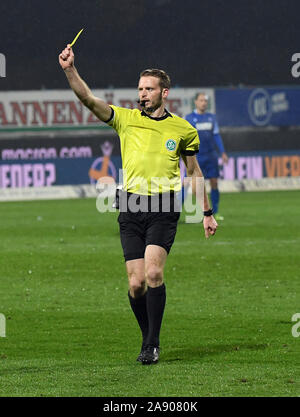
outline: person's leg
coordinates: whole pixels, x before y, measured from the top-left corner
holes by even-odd
[[[166,292],[165,285],[163,282],[163,272],[167,256],[167,253],[165,249],[156,245],[147,245],[145,253],[145,275],[148,288],[147,297],[147,306],[149,325],[149,329],[146,344],[149,345],[159,347],[159,336],[166,300]]]
[[[211,193],[211,199],[212,207],[214,214],[218,213],[219,203],[220,196],[218,186],[218,179],[216,178],[210,178]]]
[[[127,261],[126,264],[129,286],[128,296],[131,308],[135,316],[140,328],[142,335],[142,345],[141,352],[137,360],[141,361],[142,356],[144,349],[146,345],[146,337],[147,339],[149,325],[148,320],[147,305],[146,301],[147,297],[147,289],[145,277],[145,263],[143,257],[142,259],[138,259]]]
[[[219,209],[219,205],[220,195],[218,187],[219,170],[218,161],[218,157],[216,153],[214,151],[214,153],[210,155],[209,166],[208,172],[206,178],[210,180],[211,192],[210,194],[212,206],[213,211],[216,217],[216,220],[223,220],[222,216],[218,215]]]
[[[146,352],[142,362],[145,364],[157,363],[159,356],[159,338],[166,300],[166,289],[163,280],[163,272],[167,256],[167,251],[162,247],[155,245],[147,245],[145,253],[145,275],[148,288],[147,293],[147,309],[149,326],[146,341]]]
[[[121,242],[126,263],[126,268],[128,277],[129,287],[128,296],[131,308],[135,316],[141,331],[143,340],[142,345],[141,352],[136,360],[141,361],[142,356],[145,344],[144,341],[146,339],[148,331],[148,321],[146,301],[146,293],[145,270],[144,261],[145,243],[143,225],[143,218],[139,213],[135,214],[127,212],[121,212],[118,219],[120,227],[120,232]]]
[[[144,255],[145,263],[145,276],[148,289],[147,292],[147,308],[149,327],[146,343],[147,345],[145,354],[142,363],[147,364],[157,363],[159,356],[159,338],[166,300],[166,289],[163,282],[164,270],[167,256],[170,251],[175,238],[177,225],[180,215],[178,208],[178,203],[174,194],[169,195],[170,201],[169,211],[163,211],[164,205],[160,208],[163,210],[159,212],[148,213],[147,220],[146,242],[146,247]]]

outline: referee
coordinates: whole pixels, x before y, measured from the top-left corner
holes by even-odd
[[[164,106],[170,87],[170,78],[164,71],[156,69],[145,70],[140,75],[138,86],[139,102],[142,110],[121,108],[107,103],[94,96],[86,84],[79,75],[74,65],[74,53],[68,44],[59,56],[59,62],[65,73],[71,88],[83,104],[88,108],[102,121],[114,128],[120,137],[123,172],[123,191],[120,197],[120,213],[118,218],[121,240],[129,283],[128,297],[133,312],[136,318],[142,334],[142,346],[137,360],[143,364],[156,364],[159,359],[159,337],[166,299],[166,289],[163,280],[164,266],[175,237],[180,208],[177,207],[178,201],[175,195],[181,188],[179,161],[180,155],[184,159],[188,174],[196,184],[198,179],[203,177],[195,156],[199,148],[199,140],[197,132],[187,121],[169,112]],[[206,238],[215,234],[217,226],[204,188],[204,226]]]

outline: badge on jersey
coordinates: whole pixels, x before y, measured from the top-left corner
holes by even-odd
[[[169,151],[173,151],[176,147],[176,141],[172,139],[168,139],[166,142],[165,147],[166,145],[166,147]]]

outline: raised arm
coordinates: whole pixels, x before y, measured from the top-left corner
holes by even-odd
[[[205,187],[203,175],[195,155],[192,156],[184,156],[183,158],[187,168],[187,175],[192,178],[192,187],[193,193],[196,197],[198,201],[202,206],[203,213],[210,210],[210,206],[208,198]],[[205,237],[208,238],[215,233],[218,225],[212,214],[210,216],[204,215],[203,221],[203,225],[205,230]],[[203,194],[203,202],[200,200]]]
[[[101,120],[105,122],[109,120],[112,114],[112,110],[110,106],[104,101],[94,96],[89,88],[79,75],[74,65],[74,54],[72,49],[69,45],[63,50],[59,56],[59,62],[66,75],[70,86],[81,102],[88,108]]]

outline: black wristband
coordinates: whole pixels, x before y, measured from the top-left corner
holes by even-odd
[[[213,210],[211,209],[208,210],[203,212],[203,215],[206,216],[212,216],[213,214]]]

